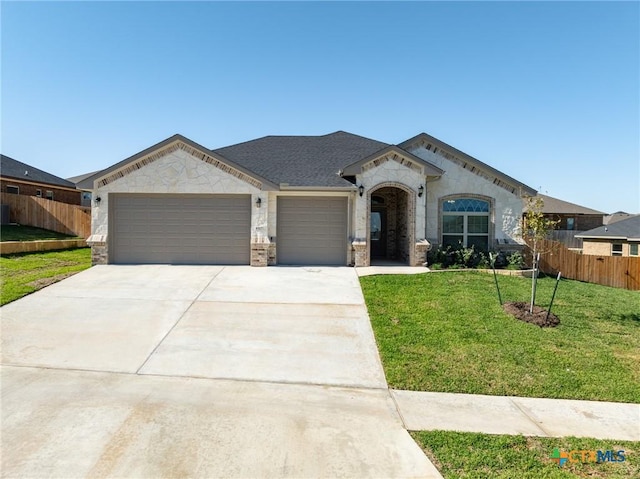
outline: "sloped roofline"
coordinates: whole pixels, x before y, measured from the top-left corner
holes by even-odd
[[[604,216],[606,213],[586,207],[544,194],[538,193],[537,196],[543,200],[544,204],[542,209],[542,213],[549,214],[564,214],[587,215],[591,215]]]
[[[263,184],[263,190],[278,190],[278,185],[263,177],[227,159],[220,154],[210,150],[180,134],[176,134],[134,155],[92,175],[84,179],[77,184],[77,187],[84,189],[93,189],[94,182],[124,168],[140,159],[153,153],[154,151],[159,150],[177,142],[181,142],[205,154],[254,179]]]
[[[76,186],[74,183],[52,174],[39,168],[33,166],[3,154],[1,154],[2,162],[0,163],[5,163],[4,167],[0,170],[0,177],[13,179],[19,181],[37,184],[37,183],[44,184],[66,189],[75,190]],[[39,173],[43,178],[47,178],[49,179],[34,178],[29,176],[25,176],[23,172],[29,171],[32,170]],[[10,173],[14,168],[19,168],[21,172],[21,177]]]
[[[404,149],[410,148],[412,146],[423,141],[430,143],[438,148],[445,150],[454,155],[460,157],[466,162],[471,164],[480,170],[483,170],[493,175],[501,180],[518,188],[521,190],[521,195],[526,195],[535,196],[537,191],[525,184],[509,176],[481,161],[426,133],[421,133],[397,145]]]
[[[343,176],[357,175],[361,172],[364,165],[378,158],[392,154],[399,155],[409,160],[422,166],[424,171],[425,176],[441,176],[445,171],[429,162],[395,145],[390,145],[354,163],[345,167],[342,173]]]
[[[623,220],[607,225],[600,226],[591,230],[586,231],[576,235],[576,238],[587,239],[622,240],[633,241],[640,241],[640,232],[637,227],[640,226],[640,215],[636,215]],[[631,231],[631,235],[627,233]]]

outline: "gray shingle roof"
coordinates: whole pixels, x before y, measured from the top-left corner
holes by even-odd
[[[342,131],[320,136],[268,136],[254,140],[218,149],[212,151],[278,184],[286,183],[291,186],[330,187],[351,186],[347,180],[339,176],[338,171],[355,162],[389,146],[388,144]]]
[[[640,241],[640,215],[636,215],[624,220],[619,221],[614,223],[596,228],[576,235],[577,238],[592,238],[615,239],[622,239]]]
[[[70,188],[76,188],[75,184],[59,177],[4,155],[0,155],[0,175],[3,177],[8,177],[31,182],[42,183]]]
[[[77,185],[77,184],[103,170],[97,170],[99,171],[94,171],[92,172],[79,175],[73,177],[67,178],[67,181],[69,181]]]
[[[541,194],[536,195],[543,200],[544,204],[542,209],[542,213],[568,214],[587,215],[605,215],[605,213],[603,212],[585,207],[553,197]]]

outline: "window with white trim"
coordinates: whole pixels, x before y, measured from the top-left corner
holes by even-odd
[[[639,245],[636,243],[630,243],[629,246],[629,255],[632,256],[639,256]]]
[[[614,256],[622,256],[622,250],[623,246],[622,243],[612,243],[611,248],[611,255]]]
[[[36,197],[42,197],[42,190],[38,189],[36,191]]]
[[[47,190],[45,194],[45,198],[48,199],[53,200],[53,191]]]
[[[488,201],[474,198],[458,198],[444,201],[442,207],[442,243],[443,247],[450,246],[454,248],[462,246],[467,247],[474,246],[476,250],[488,251],[489,247],[489,223],[490,205]]]
[[[6,188],[6,192],[8,193],[15,194],[19,194],[19,187],[17,186],[11,185],[7,185]]]

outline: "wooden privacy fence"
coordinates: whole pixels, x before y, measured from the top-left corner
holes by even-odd
[[[1,203],[10,205],[10,222],[42,228],[60,233],[78,236],[87,239],[91,233],[91,208],[72,205],[34,196],[20,195],[1,192],[0,197]]]
[[[563,244],[549,240],[543,240],[540,244],[541,255],[540,260],[540,270],[545,273],[554,275],[561,271],[563,277],[576,280],[632,290],[640,290],[640,257],[604,256],[586,255],[567,249]]]

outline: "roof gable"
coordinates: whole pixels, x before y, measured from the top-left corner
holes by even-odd
[[[165,156],[179,149],[184,150],[192,156],[220,169],[257,188],[268,190],[277,188],[277,186],[266,179],[223,157],[219,154],[213,152],[181,135],[177,134],[108,168],[83,179],[78,183],[79,187],[92,189],[95,181],[98,181],[98,187],[104,186]]]
[[[405,166],[426,176],[440,176],[445,172],[442,169],[394,145],[390,145],[356,162],[346,166],[342,174],[346,176],[355,175],[376,166],[385,161],[395,161]]]
[[[537,194],[536,190],[469,155],[445,143],[440,140],[425,133],[421,133],[399,144],[400,147],[407,150],[416,147],[423,147],[435,154],[437,154],[467,170],[492,182],[498,186],[520,196],[528,195],[533,196]]]
[[[269,136],[222,148],[213,151],[269,179],[276,184],[301,187],[349,187],[353,185],[341,176],[342,170],[347,166],[388,146],[388,144],[342,131],[338,131],[327,135],[317,136]]]
[[[27,164],[4,155],[0,155],[0,176],[14,179],[22,181],[26,181],[36,183],[43,183],[56,186],[75,189],[75,184],[71,182]]]

